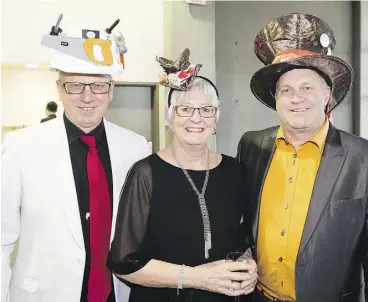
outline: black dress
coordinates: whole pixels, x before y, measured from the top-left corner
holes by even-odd
[[[250,218],[247,217],[246,193],[243,166],[233,158],[222,154],[222,162],[216,167],[210,170],[208,184],[205,196],[210,220],[212,237],[212,248],[209,252],[209,259],[205,259],[204,248],[204,235],[202,218],[197,196],[181,169],[170,164],[160,158],[157,154],[153,154],[135,164],[129,172],[121,196],[117,217],[115,234],[108,260],[108,267],[117,274],[127,274],[135,272],[144,266],[151,259],[159,260],[181,265],[194,266],[226,258],[227,253],[237,251],[244,251],[252,244]],[[235,298],[205,291],[189,289],[181,290],[178,297],[176,289],[158,288],[152,288],[129,284],[131,287],[130,302],[158,302],[181,301],[206,302],[232,302]],[[200,192],[205,178],[205,171],[187,170]],[[240,225],[241,218],[244,213],[244,223]]]

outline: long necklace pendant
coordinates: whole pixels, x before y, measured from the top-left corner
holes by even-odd
[[[205,241],[205,259],[208,259],[209,257],[209,251],[211,248],[211,241],[208,240],[208,235],[207,238]]]
[[[207,246],[207,240],[205,243],[205,259],[208,259],[209,257],[209,250]]]
[[[206,174],[203,186],[201,192],[198,190],[189,174],[181,165],[176,155],[173,145],[171,148],[172,154],[175,160],[176,161],[186,177],[188,181],[197,195],[202,216],[203,223],[204,229],[204,238],[205,258],[208,259],[209,257],[209,251],[212,247],[211,236],[211,228],[210,224],[209,215],[207,208],[205,197],[205,194],[208,182],[210,170],[209,171],[210,163],[210,154],[208,151],[207,158],[207,165]]]
[[[207,244],[209,251],[212,247],[211,233],[209,233],[211,232],[207,233]]]

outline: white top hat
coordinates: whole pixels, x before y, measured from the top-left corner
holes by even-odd
[[[59,26],[62,16],[60,14],[57,24],[53,26],[49,35],[44,35],[41,41],[41,45],[57,50],[57,52],[51,59],[49,63],[51,69],[71,73],[96,74],[104,74],[112,76],[124,70],[124,55],[127,51],[125,44],[125,40],[121,32],[118,35],[112,34],[112,29],[118,24],[118,20],[109,28],[104,31],[83,29],[75,33],[63,33]]]

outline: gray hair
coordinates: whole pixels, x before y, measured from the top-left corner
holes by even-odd
[[[187,98],[190,91],[194,91],[196,90],[203,93],[204,95],[209,96],[210,96],[213,106],[218,108],[217,110],[216,117],[216,121],[218,121],[220,115],[220,111],[219,108],[220,102],[215,89],[208,81],[202,78],[197,77],[193,82],[192,86],[189,91],[182,91],[176,90],[172,92],[171,96],[171,100],[170,107],[168,107],[168,115],[167,117],[169,121],[172,119],[173,113],[173,109],[176,105],[179,99],[185,99]],[[168,106],[168,94],[167,99],[166,106]]]

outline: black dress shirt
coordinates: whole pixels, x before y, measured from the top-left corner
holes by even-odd
[[[67,134],[73,172],[79,208],[85,246],[86,258],[82,289],[80,302],[88,302],[87,298],[88,290],[88,283],[90,268],[90,230],[89,219],[86,218],[89,211],[89,188],[87,172],[87,157],[89,148],[80,138],[81,136],[86,135],[83,131],[73,124],[65,115],[63,116]],[[107,179],[109,190],[111,206],[113,210],[113,191],[112,172],[108,145],[103,120],[96,128],[87,135],[95,136],[97,149],[104,168]],[[112,284],[112,291],[107,302],[115,302],[115,299],[113,287],[113,281]]]

